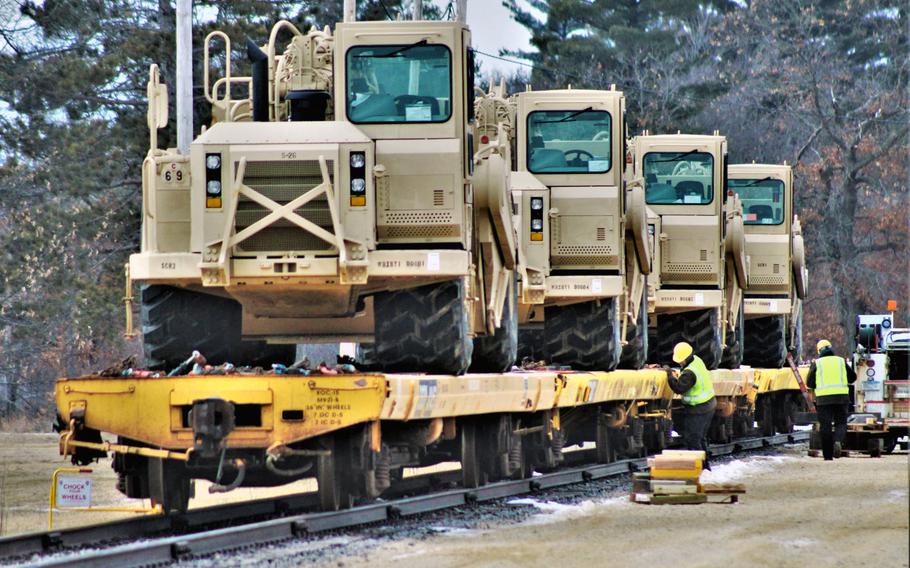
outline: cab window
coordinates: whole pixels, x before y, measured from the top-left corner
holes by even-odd
[[[529,171],[533,173],[606,173],[611,169],[612,127],[611,115],[605,111],[588,108],[582,110],[550,111],[536,111],[529,114],[527,120],[527,161]]]
[[[782,180],[768,178],[762,179],[728,179],[728,188],[736,193],[742,202],[744,223],[748,225],[778,225],[784,222],[784,185]]]
[[[423,40],[414,44],[402,45],[356,46],[349,49],[346,55],[346,93],[347,117],[352,123],[433,123],[446,122],[451,117],[452,109],[451,53],[447,46],[428,44]]]
[[[651,204],[680,204],[693,205],[710,204],[713,199],[713,156],[707,152],[690,151],[686,152],[654,152],[646,154],[643,161],[643,172],[645,180],[646,203]]]

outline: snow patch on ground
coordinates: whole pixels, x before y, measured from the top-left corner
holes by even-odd
[[[799,549],[809,547],[814,545],[818,543],[816,540],[807,538],[799,538],[780,542],[780,545],[786,548],[795,549]]]
[[[607,499],[587,500],[572,504],[564,504],[551,501],[542,501],[531,498],[512,499],[506,502],[507,505],[532,506],[538,509],[540,513],[529,518],[525,523],[530,524],[547,524],[596,514],[606,507],[628,502],[628,498],[623,496]]]
[[[770,471],[781,464],[796,459],[789,456],[756,456],[713,466],[713,470],[707,470],[703,472],[700,479],[701,483],[727,483],[735,481],[747,476],[761,474]]]
[[[908,493],[907,490],[891,490],[887,495],[887,500],[890,502],[903,502],[907,500]]]

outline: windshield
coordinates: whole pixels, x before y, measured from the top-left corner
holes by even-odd
[[[646,154],[644,158],[643,169],[645,180],[646,200],[647,204],[710,204],[713,199],[713,157],[709,153],[694,151],[686,152],[654,152]]]
[[[540,111],[532,112],[528,115],[527,124],[528,133],[527,142],[528,170],[533,173],[605,173],[611,169],[611,116],[607,111],[584,109],[569,111]]]
[[[784,186],[783,181],[775,179],[729,179],[728,188],[736,193],[742,202],[744,221],[745,225],[778,225],[784,222]]]
[[[451,53],[445,45],[429,45],[423,42],[407,45],[359,46],[350,48],[346,55],[346,99],[348,119],[354,123],[419,123],[446,122],[451,116]]]

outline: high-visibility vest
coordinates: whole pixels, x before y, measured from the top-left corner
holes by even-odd
[[[820,358],[816,360],[816,382],[815,395],[820,396],[843,395],[849,394],[847,378],[846,363],[844,358],[832,355],[828,355]]]
[[[690,370],[695,374],[696,380],[693,386],[683,394],[682,398],[683,404],[694,406],[711,400],[715,395],[711,375],[704,363],[698,356],[693,356],[693,361],[683,370]]]

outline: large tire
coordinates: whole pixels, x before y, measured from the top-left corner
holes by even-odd
[[[513,283],[510,289],[509,296],[503,310],[500,327],[491,335],[475,337],[473,341],[473,353],[469,370],[473,372],[483,372],[494,373],[507,372],[515,362],[518,355],[517,283]]]
[[[672,366],[676,365],[672,360],[672,354],[673,348],[678,342],[685,341],[691,344],[695,355],[699,356],[703,361],[708,369],[717,369],[720,364],[723,350],[718,325],[718,309],[711,309],[658,316],[657,343],[656,347],[658,363]]]
[[[639,370],[647,363],[649,344],[647,301],[647,283],[642,294],[642,297],[638,321],[627,330],[628,343],[622,347],[620,360],[618,367],[624,369]]]
[[[469,324],[468,313],[465,307],[465,283],[463,279],[459,279],[421,287],[378,293],[374,299],[375,329],[375,363],[383,372],[422,372],[460,375],[469,368],[474,344],[469,336]]]
[[[737,369],[741,366],[743,358],[744,330],[744,305],[741,301],[737,323],[736,330],[728,330],[726,334],[726,346],[723,351],[723,356],[721,362],[721,367],[727,369]]]
[[[355,360],[357,370],[365,372],[377,371],[379,367],[375,354],[375,347],[374,343],[358,343],[355,349]]]
[[[787,330],[785,316],[769,316],[747,320],[744,327],[745,335],[743,355],[743,363],[758,368],[781,368],[786,366],[787,344]]]
[[[538,327],[520,327],[518,333],[518,351],[516,361],[519,364],[526,358],[532,361],[539,361],[545,359],[544,346],[544,331],[542,326]]]
[[[270,345],[262,341],[243,341],[241,337],[242,311],[240,304],[234,300],[163,285],[146,285],[141,288],[141,315],[145,363],[148,368],[169,370],[186,360],[193,350],[199,350],[212,365],[230,362],[236,365],[270,365],[274,363],[290,364],[294,361],[295,345]]]
[[[608,298],[602,300],[573,304],[566,306],[554,306],[545,308],[545,352],[550,363],[568,365],[574,369],[608,371],[614,370],[619,362],[621,352],[620,331],[615,298]]]

